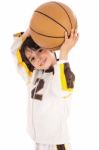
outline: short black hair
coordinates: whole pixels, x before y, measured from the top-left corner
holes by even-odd
[[[30,71],[32,72],[34,70],[34,66],[30,63],[25,54],[25,50],[27,47],[30,48],[32,49],[30,50],[35,49],[36,50],[40,48],[40,46],[35,43],[31,37],[32,36],[27,37],[21,46],[20,51],[21,56],[23,63],[24,61]]]

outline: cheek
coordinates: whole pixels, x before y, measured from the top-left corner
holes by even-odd
[[[53,63],[55,59],[54,55],[53,54],[49,54],[48,61],[49,59],[49,62]]]
[[[31,61],[33,62],[30,62],[35,68],[36,66],[35,62]]]
[[[39,69],[39,65],[38,65],[37,61],[33,61],[35,62],[32,62],[32,64],[35,68]]]
[[[51,64],[52,60],[52,58],[50,57],[48,57],[47,61],[49,61],[47,62]]]
[[[52,57],[48,57],[47,60],[46,65],[51,66],[49,65],[53,65],[53,58]]]

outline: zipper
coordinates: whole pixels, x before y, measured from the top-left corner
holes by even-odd
[[[33,98],[32,99],[33,103],[32,101],[32,125],[34,129],[34,136],[36,140],[36,131],[34,122],[33,117],[34,119],[33,114],[33,112],[34,108],[33,110],[34,103],[33,105],[34,101],[33,99],[35,96],[37,87],[40,80],[40,78],[37,84],[35,89]],[[45,71],[43,72],[42,72],[41,76],[42,78],[42,75],[43,75]]]

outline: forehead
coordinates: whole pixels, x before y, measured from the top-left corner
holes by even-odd
[[[46,53],[46,50],[42,48],[40,48],[36,50],[32,48],[26,47],[25,51],[25,55],[28,57],[32,55],[32,56],[36,56],[34,55],[39,54],[39,53],[41,49],[43,53]]]

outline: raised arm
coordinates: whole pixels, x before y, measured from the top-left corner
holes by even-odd
[[[30,78],[31,78],[32,74],[32,73],[29,69],[27,65],[23,60],[22,56],[20,52],[20,49],[22,45],[28,36],[30,36],[29,32],[30,32],[28,28],[25,33],[21,32],[14,34],[14,41],[11,48],[12,52],[14,58],[16,63],[17,69],[20,74],[24,79],[26,82],[27,83],[28,83]]]

